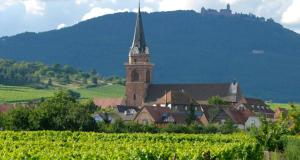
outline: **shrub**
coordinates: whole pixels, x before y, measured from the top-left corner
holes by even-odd
[[[284,138],[285,143],[284,154],[286,159],[289,160],[296,160],[300,159],[299,157],[300,141],[300,137],[293,137],[289,136]]]

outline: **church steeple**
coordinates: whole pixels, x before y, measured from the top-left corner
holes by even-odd
[[[146,41],[145,38],[144,30],[143,25],[141,13],[140,6],[140,2],[139,0],[139,4],[137,16],[135,30],[133,42],[131,48],[130,54],[148,54]]]
[[[126,106],[137,106],[142,107],[145,99],[147,95],[147,90],[151,83],[153,65],[150,61],[150,57],[149,50],[146,43],[145,38],[142,20],[141,12],[140,7],[140,3],[139,5],[136,22],[134,37],[132,45],[130,49],[129,55],[129,59],[128,63],[125,63],[126,71],[126,98]]]

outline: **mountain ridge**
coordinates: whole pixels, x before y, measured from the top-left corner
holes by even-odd
[[[146,40],[151,52],[152,62],[156,64],[154,71],[154,83],[201,83],[228,82],[237,79],[246,95],[253,97],[260,97],[266,100],[270,99],[281,102],[300,101],[300,97],[298,92],[300,76],[297,72],[300,68],[297,64],[300,59],[300,35],[290,30],[283,28],[280,24],[251,15],[239,14],[233,16],[211,15],[206,15],[193,11],[173,11],[167,12],[143,13]],[[129,49],[132,41],[136,15],[132,13],[117,13],[91,19],[63,29],[37,33],[28,32],[14,36],[0,38],[0,57],[20,60],[41,61],[50,64],[61,63],[79,67],[86,71],[94,68],[102,75],[113,75],[124,76],[125,70],[123,64],[127,61]]]

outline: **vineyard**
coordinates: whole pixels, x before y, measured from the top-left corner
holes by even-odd
[[[182,160],[199,159],[218,159],[222,160],[229,159],[255,160],[262,159],[262,154],[261,147],[257,144],[256,140],[249,137],[243,134],[221,135],[222,134],[200,135],[174,134],[110,134],[87,132],[62,132],[48,131],[26,132],[20,132],[4,131],[0,133],[0,159],[82,159],[118,159],[122,160],[131,159],[159,159],[163,160],[174,159]]]

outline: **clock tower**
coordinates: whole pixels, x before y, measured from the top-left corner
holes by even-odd
[[[153,65],[150,61],[150,54],[149,49],[146,43],[143,26],[141,13],[140,8],[140,4],[137,15],[134,37],[133,40],[132,45],[129,52],[129,62],[125,63],[126,71],[126,94],[125,92],[126,100],[126,106],[132,106],[143,107],[144,100],[147,95],[147,90],[151,82],[152,76],[152,71]]]

